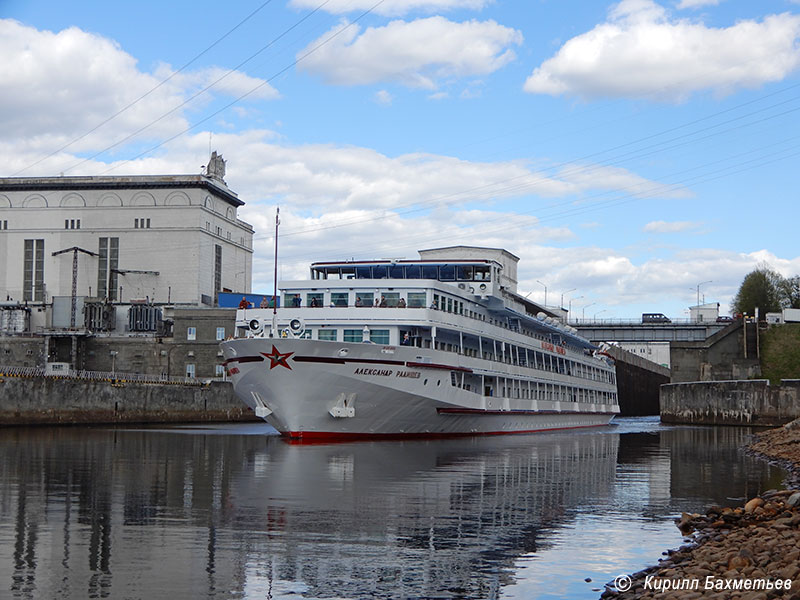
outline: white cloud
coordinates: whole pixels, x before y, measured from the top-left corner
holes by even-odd
[[[406,14],[412,11],[422,11],[432,13],[450,10],[464,9],[471,10],[479,10],[490,4],[494,0],[385,0],[377,7],[375,0],[331,0],[321,8],[332,14],[343,14],[351,12],[371,10],[373,13],[386,16],[398,16]],[[318,0],[291,0],[289,6],[301,9],[315,9],[319,4]]]
[[[713,6],[718,5],[720,0],[680,0],[676,7],[679,9],[691,9],[706,6]]]
[[[523,87],[527,92],[555,95],[568,94],[587,98],[602,97],[633,97],[667,101],[682,101],[695,91],[711,90],[719,94],[727,94],[741,88],[756,88],[768,82],[780,81],[800,66],[800,56],[797,46],[800,35],[800,16],[788,13],[767,16],[761,21],[743,20],[727,28],[713,28],[686,20],[671,20],[664,8],[650,0],[623,0],[611,10],[608,21],[568,41],[555,55],[533,71]]]
[[[244,96],[246,100],[269,100],[281,97],[278,91],[263,79],[251,77],[240,71],[232,71],[218,67],[211,67],[197,71],[177,74],[175,78],[177,83],[183,87],[189,89],[195,88],[200,89],[211,87],[213,92],[225,94],[236,98]],[[165,73],[163,69],[157,74],[165,76],[169,74],[167,68]]]
[[[387,106],[392,104],[393,98],[389,92],[385,90],[380,90],[374,94],[374,98],[377,103]]]
[[[510,46],[522,43],[522,35],[517,30],[502,26],[493,21],[456,23],[438,16],[408,22],[396,20],[382,27],[370,27],[362,32],[358,26],[344,23],[331,30],[299,52],[298,57],[304,56],[311,48],[320,47],[302,60],[298,66],[302,70],[322,77],[329,83],[343,85],[362,85],[385,81],[395,82],[411,87],[435,89],[442,78],[475,76],[495,72],[516,57]],[[321,42],[342,28],[346,28],[341,34],[320,46]]]
[[[643,227],[643,231],[649,233],[676,233],[695,230],[702,226],[701,223],[686,221],[682,221],[668,222],[660,220],[649,222]]]
[[[189,127],[184,115],[189,106],[181,106],[194,92],[222,77],[225,71],[219,68],[181,73],[162,83],[171,71],[168,66],[161,65],[153,75],[140,70],[135,59],[111,40],[73,27],[57,32],[41,31],[12,20],[0,20],[0,80],[5,91],[0,97],[0,126],[3,141],[15,145],[14,162],[23,168],[32,164],[18,158],[29,151],[37,158],[82,136],[84,137],[69,147],[69,153],[98,151],[141,130],[129,142],[168,138]],[[259,86],[252,99],[274,98],[278,93],[263,81],[234,71],[213,87],[213,92],[239,96]],[[59,172],[52,166],[58,162],[61,171],[77,161],[72,154],[63,154],[41,163],[51,169],[47,173]],[[189,104],[207,102],[207,97]]]

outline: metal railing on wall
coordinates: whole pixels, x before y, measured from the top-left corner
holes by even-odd
[[[167,376],[133,373],[91,371],[83,370],[68,370],[62,373],[46,373],[45,368],[37,367],[5,366],[0,365],[0,377],[39,378],[43,377],[55,379],[66,379],[104,381],[115,383],[129,383],[164,384],[191,385],[196,386],[207,385],[211,381],[223,379],[209,378],[205,379],[177,376]]]

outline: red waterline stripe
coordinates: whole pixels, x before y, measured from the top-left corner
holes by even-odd
[[[587,428],[605,426],[609,424],[600,422],[599,424],[570,426],[563,427],[508,431],[476,432],[458,432],[454,433],[442,432],[412,433],[388,433],[384,434],[368,433],[325,432],[295,431],[286,432],[281,434],[287,443],[294,444],[304,444],[325,443],[341,441],[397,440],[412,439],[438,439],[481,436],[514,435]]]

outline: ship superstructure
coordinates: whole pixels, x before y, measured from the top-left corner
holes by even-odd
[[[367,436],[407,436],[511,433],[607,424],[619,410],[613,361],[574,330],[515,292],[517,257],[503,249],[460,246],[421,251],[419,260],[394,260],[319,262],[311,265],[309,280],[281,282],[281,308],[242,309],[237,312],[237,338],[222,343],[227,369],[237,394],[261,416],[282,433],[295,439]]]

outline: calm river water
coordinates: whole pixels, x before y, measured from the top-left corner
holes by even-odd
[[[610,427],[575,432],[448,440],[307,445],[287,444],[266,425],[189,426],[152,429],[73,428],[0,429],[0,598],[66,599],[333,598],[598,598],[601,586],[621,573],[636,571],[658,560],[663,550],[683,543],[673,520],[682,511],[701,512],[711,504],[731,505],[766,489],[780,487],[783,471],[746,456],[741,449],[751,432],[741,428],[665,427],[655,418],[620,419]]]

